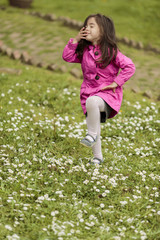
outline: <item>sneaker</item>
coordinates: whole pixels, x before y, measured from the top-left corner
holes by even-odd
[[[89,134],[87,134],[86,137],[81,140],[80,143],[85,146],[89,147],[93,147],[97,141],[97,137],[95,138]]]
[[[99,165],[103,163],[103,159],[96,158],[92,158],[94,159],[89,162],[91,165]]]

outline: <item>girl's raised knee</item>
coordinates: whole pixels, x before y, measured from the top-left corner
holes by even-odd
[[[90,96],[92,97],[87,98],[86,102],[86,106],[87,110],[89,108],[94,108],[97,103],[95,96]]]

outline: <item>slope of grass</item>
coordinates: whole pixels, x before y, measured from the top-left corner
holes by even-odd
[[[52,73],[46,70],[23,65],[19,62],[10,60],[0,54],[0,66],[22,70],[22,75],[12,75],[0,72],[0,109],[1,113],[0,118],[1,145],[0,154],[1,158],[0,167],[0,239],[25,240],[31,239],[36,240],[68,239],[105,240],[141,239],[158,240],[160,231],[160,200],[159,196],[160,166],[159,154],[160,142],[160,103],[151,101],[138,94],[125,90],[121,112],[113,119],[108,120],[102,127],[102,143],[104,159],[104,165],[97,167],[90,166],[88,162],[92,157],[91,150],[85,148],[79,144],[80,140],[86,133],[86,127],[85,118],[82,113],[79,98],[79,90],[82,80],[76,80],[69,74]],[[81,20],[92,11],[100,11],[114,16],[116,22],[118,34],[124,36],[132,36],[139,41],[142,37],[145,44],[152,38],[147,36],[147,32],[152,32],[151,23],[159,20],[158,5],[158,1],[121,1],[121,5],[116,5],[117,1],[72,1],[67,2],[61,1],[41,1],[34,1],[32,10],[46,12],[52,12],[58,15],[65,15]],[[52,26],[47,22],[28,16],[22,17],[23,10],[9,9],[1,14],[1,22],[8,21],[15,31],[23,34],[32,32],[31,24],[36,37],[40,32],[52,36]],[[145,66],[149,79],[152,74],[151,70],[158,64],[159,56],[120,46],[124,52],[135,62],[139,71]],[[54,23],[55,30],[66,41],[74,34],[74,30],[66,29],[58,24]],[[153,43],[159,43],[157,31],[157,22],[153,26]],[[6,31],[3,24],[1,30],[5,34],[4,39],[7,43],[11,30]],[[136,74],[129,82],[138,81]],[[61,57],[62,48],[59,47],[59,60]],[[153,21],[146,22],[147,16]],[[146,84],[144,77],[141,84]],[[2,0],[1,4],[8,4]],[[142,13],[142,6],[146,7]],[[17,25],[23,21],[22,26]],[[53,28],[53,34],[57,35]],[[136,30],[135,35],[132,30]]]
[[[156,46],[160,46],[160,35],[159,31],[160,13],[160,0],[145,0],[120,0],[122,1],[117,0],[111,1],[113,0],[84,0],[80,1],[72,0],[66,2],[65,0],[54,1],[50,0],[34,0],[32,6],[32,10],[38,10],[42,12],[50,13],[54,13],[59,16],[63,16],[62,15],[71,17],[71,18],[83,21],[90,14],[100,12],[113,18],[116,28],[118,36],[122,37],[126,36],[130,39],[143,42],[145,44],[151,43]],[[8,1],[5,0],[1,0],[2,4],[8,5]]]
[[[53,22],[48,22],[42,19],[32,16],[23,14],[23,11],[12,8],[2,11],[0,17],[2,25],[0,31],[1,40],[9,47],[16,49],[23,50],[27,51],[32,56],[36,56],[39,61],[46,62],[46,64],[53,63],[60,65],[65,65],[68,71],[75,66],[67,63],[62,60],[62,52],[65,45],[68,41],[70,37],[75,37],[78,31],[65,26],[64,27],[62,23],[57,21]],[[127,47],[123,45],[119,44],[120,50],[129,57],[131,58],[136,65],[136,72],[133,78],[127,85],[131,87],[138,86],[142,92],[147,91],[145,90],[149,89],[154,92],[153,97],[155,99],[160,95],[158,90],[160,85],[159,80],[159,62],[160,56],[150,52],[146,52]],[[20,24],[22,20],[24,24]],[[76,67],[81,68],[77,64]]]
[[[86,127],[79,100],[79,91],[81,80],[76,81],[68,74],[54,74],[46,70],[25,66],[16,61],[12,61],[5,57],[1,58],[1,67],[7,66],[11,68],[22,69],[22,75],[0,74],[1,88],[0,92],[1,124],[0,128],[1,134],[1,162],[0,177],[1,181],[0,194],[1,207],[0,214],[1,218],[0,227],[0,239],[20,239],[24,240],[33,239],[37,240],[58,239],[114,239],[159,239],[160,224],[159,173],[160,168],[159,153],[159,123],[160,116],[159,105],[129,91],[124,91],[124,100],[120,114],[116,117],[107,121],[102,128],[102,140],[103,152],[105,160],[103,165],[99,167],[92,167],[88,163],[92,156],[92,152],[79,144],[80,139],[85,135]]]

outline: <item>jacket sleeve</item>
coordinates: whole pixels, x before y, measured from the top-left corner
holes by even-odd
[[[75,52],[75,51],[77,47],[78,43],[74,43],[73,45],[72,41],[73,43],[73,39],[71,38],[68,43],[65,47],[63,51],[62,57],[66,62],[75,63],[81,63],[80,59],[78,58],[76,53]]]
[[[135,72],[135,66],[132,61],[132,60],[124,55],[119,51],[118,52],[116,58],[114,61],[115,65],[120,68],[120,72],[114,80],[114,82],[115,82],[120,86],[122,86],[125,82],[129,80]]]

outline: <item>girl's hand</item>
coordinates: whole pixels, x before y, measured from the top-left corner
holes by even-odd
[[[112,89],[113,89],[114,94],[115,92],[115,90],[118,85],[116,82],[114,82],[109,85],[101,89],[101,90]]]
[[[86,39],[87,33],[87,31],[84,26],[79,32],[75,38],[73,39],[73,43],[77,43],[78,42],[82,39]]]

